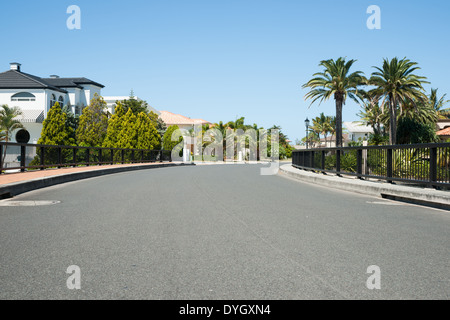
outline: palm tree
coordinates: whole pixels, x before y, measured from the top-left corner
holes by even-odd
[[[234,130],[241,129],[245,129],[245,123],[244,125],[245,119],[246,118],[242,117],[241,118],[234,120],[236,121],[231,121],[227,123],[227,126]]]
[[[350,60],[347,62],[344,58],[340,57],[336,61],[332,59],[320,61],[319,66],[325,67],[323,71],[312,75],[315,77],[302,86],[305,88],[311,88],[311,91],[306,94],[305,99],[312,99],[311,105],[319,99],[319,104],[333,97],[334,97],[336,106],[336,146],[342,146],[342,109],[345,104],[347,97],[349,97],[358,103],[358,98],[360,98],[360,92],[358,87],[366,83],[367,81],[362,72],[358,71],[350,73],[350,69],[357,60]]]
[[[438,89],[433,89],[432,87],[430,95],[428,96],[429,104],[438,114],[440,119],[446,119],[450,117],[450,108],[443,108],[446,104],[450,102],[450,100],[445,100],[446,94],[439,98],[438,97],[437,93]]]
[[[384,106],[379,104],[379,101],[374,97],[368,93],[364,93],[364,99],[361,104],[362,111],[361,109],[358,114],[357,114],[365,124],[372,127],[375,135],[383,135],[382,125],[385,119],[385,113]]]
[[[427,83],[424,77],[418,76],[412,73],[420,68],[416,67],[417,63],[405,58],[400,60],[395,57],[391,61],[384,59],[382,68],[374,67],[377,71],[373,73],[369,81],[370,85],[377,87],[369,92],[378,99],[383,99],[381,104],[389,103],[389,142],[391,145],[396,144],[397,112],[403,113],[403,109],[407,103],[411,103],[416,108],[418,102],[425,102],[427,98],[423,91],[422,83]]]
[[[321,113],[319,117],[312,119],[313,125],[312,129],[320,134],[324,135],[325,142],[325,146],[327,146],[327,138],[328,134],[332,131],[331,124],[331,117],[323,115],[325,113]]]
[[[404,104],[402,108],[402,112],[397,115],[397,122],[402,118],[408,118],[423,123],[427,123],[434,124],[440,117],[440,112],[434,109],[428,101],[425,102],[408,102]]]
[[[334,136],[335,136],[336,132],[336,117],[332,116],[331,118],[330,116],[330,128],[331,140],[329,141],[332,141]]]
[[[2,105],[0,112],[0,129],[2,138],[5,142],[9,142],[11,140],[11,136],[14,131],[23,127],[22,123],[19,120],[15,119],[18,116],[22,115],[20,108],[16,107],[11,108],[7,105]],[[6,155],[6,151],[7,147],[5,145],[4,152],[2,162],[4,163]]]

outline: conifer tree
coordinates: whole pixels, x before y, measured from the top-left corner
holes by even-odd
[[[82,114],[79,119],[79,123],[76,131],[76,135],[77,141],[79,146],[97,147],[101,147],[107,133],[108,119],[106,112],[106,103],[102,97],[96,94],[91,101],[90,105],[83,109]]]
[[[179,128],[177,125],[173,125],[169,127],[164,135],[163,140],[163,149],[166,150],[172,151],[173,148],[183,140],[183,137],[179,137],[178,141],[172,141],[172,135],[174,131],[179,130]]]
[[[71,146],[75,145],[75,141],[73,138],[73,129],[69,126],[66,125],[67,119],[67,115],[61,108],[57,101],[55,104],[49,111],[46,118],[43,123],[43,128],[39,139],[37,144],[52,145],[64,145]]]
[[[136,134],[136,143],[135,145],[137,149],[146,149],[159,150],[161,146],[161,139],[159,134],[147,114],[142,112],[138,114],[136,122],[134,126],[134,130]]]
[[[75,140],[73,137],[74,133],[71,127],[66,125],[67,121],[67,115],[61,108],[57,101],[49,111],[46,118],[43,123],[43,128],[38,143],[44,145],[57,145],[72,146],[76,145]],[[58,155],[58,150],[55,148],[46,148],[44,156],[45,164],[58,164],[59,160]],[[62,149],[62,163],[67,162],[72,156],[72,149]],[[38,147],[36,158],[29,165],[40,165],[41,150]]]
[[[135,125],[136,121],[136,117],[131,109],[129,109],[124,116],[120,118],[121,120],[121,128],[117,135],[116,148],[126,148],[133,149],[135,144],[136,138],[136,134],[134,130]]]
[[[151,110],[148,114],[149,117],[153,124],[157,130],[160,136],[163,137],[167,129],[167,127],[165,123],[157,114],[152,111]]]
[[[118,101],[115,108],[115,112],[112,116],[108,121],[108,125],[107,132],[106,136],[103,142],[103,147],[112,148],[119,148],[118,141],[119,134],[121,133],[123,126],[123,122],[125,114],[125,110],[121,102]]]

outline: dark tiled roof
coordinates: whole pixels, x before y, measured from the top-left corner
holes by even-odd
[[[14,70],[10,70],[0,74],[0,89],[49,89],[65,93],[67,93],[67,91],[52,85],[43,79],[32,75]]]
[[[83,88],[82,85],[94,85],[104,89],[104,85],[83,77],[67,78],[42,78],[15,70],[9,70],[0,74],[0,89],[50,89],[61,92],[66,93],[68,92],[62,88]]]
[[[75,87],[82,88],[81,84],[82,85],[85,84],[89,84],[104,88],[104,86],[103,85],[86,78],[82,77],[77,77],[75,78],[43,78],[43,80],[52,85],[57,87],[64,88]]]

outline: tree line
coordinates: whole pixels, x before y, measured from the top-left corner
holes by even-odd
[[[428,84],[427,78],[416,74],[420,68],[417,63],[406,58],[400,59],[396,57],[391,59],[384,59],[381,67],[374,66],[374,71],[369,78],[360,71],[350,72],[356,60],[347,60],[341,57],[336,60],[332,59],[324,60],[318,64],[324,70],[314,74],[312,79],[301,87],[311,89],[305,96],[305,100],[311,100],[311,105],[316,102],[321,103],[333,98],[335,100],[336,112],[335,118],[326,119],[322,113],[313,129],[321,134],[332,133],[336,139],[336,146],[342,146],[342,110],[348,98],[361,105],[361,110],[358,115],[368,125],[372,126],[374,133],[372,140],[374,144],[385,143],[393,144],[404,143],[437,142],[434,127],[437,119],[450,118],[450,109],[443,108],[449,100],[445,100],[446,95],[439,97],[436,89],[431,89],[431,93],[427,95],[422,85]],[[310,138],[315,139],[314,134]]]
[[[96,94],[88,106],[84,107],[80,116],[73,114],[70,106],[60,106],[57,101],[50,109],[44,121],[38,144],[47,145],[93,147],[151,150],[171,150],[182,140],[172,141],[172,135],[175,130],[180,129],[176,125],[168,127],[156,113],[149,111],[147,102],[135,99],[132,92],[128,100],[117,101],[113,115],[107,109],[107,105],[103,98]],[[17,118],[22,113],[18,107],[9,108],[6,104],[0,112],[0,140],[11,141],[12,133],[23,126]],[[203,125],[200,133],[204,136],[209,129],[213,128],[219,130],[225,139],[227,130],[231,131],[253,129],[258,130],[263,128],[255,124],[249,125],[245,123],[245,118],[241,117],[233,121],[215,123],[211,125]],[[271,129],[279,130],[280,145],[279,152],[281,158],[292,157],[292,148],[286,135],[281,132],[281,127],[274,125]],[[58,157],[56,150],[48,149],[44,157],[46,163],[56,162]],[[68,148],[62,153],[63,162],[70,161],[72,154]],[[39,165],[40,158],[39,149],[32,165]],[[206,148],[213,141],[202,141],[202,149]],[[92,150],[89,155],[94,158],[98,157],[98,152]],[[226,141],[223,141],[224,156],[226,153]],[[188,131],[189,136],[194,136],[193,128]],[[80,150],[80,157],[85,157]]]

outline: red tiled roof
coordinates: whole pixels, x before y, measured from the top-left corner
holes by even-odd
[[[207,121],[202,119],[191,119],[187,117],[167,111],[160,111],[160,116],[159,116],[168,126],[173,125],[186,125],[205,124],[209,124],[211,123]]]
[[[443,129],[437,132],[436,134],[439,136],[449,136],[450,134],[450,127]]]

